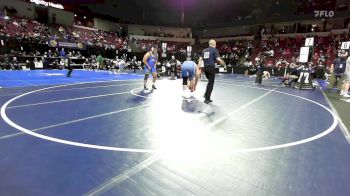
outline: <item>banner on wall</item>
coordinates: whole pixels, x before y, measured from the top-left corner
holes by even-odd
[[[49,46],[52,47],[68,48],[75,49],[85,50],[86,49],[85,44],[84,44],[80,42],[66,42],[53,40],[49,40],[48,43]]]
[[[42,0],[30,0],[30,2],[38,5],[42,5],[47,7],[51,7],[59,9],[64,9],[64,6],[62,4],[56,3],[51,2]]]

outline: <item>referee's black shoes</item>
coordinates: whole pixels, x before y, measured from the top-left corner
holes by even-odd
[[[208,104],[212,102],[213,102],[213,100],[207,99],[206,100],[205,98],[204,103]]]

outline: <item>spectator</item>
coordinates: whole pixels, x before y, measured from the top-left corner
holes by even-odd
[[[12,70],[17,70],[15,69],[20,70],[21,69],[20,66],[19,61],[18,63],[17,57],[14,56],[10,65]]]
[[[66,53],[63,47],[60,52],[60,57],[64,58],[66,55]]]

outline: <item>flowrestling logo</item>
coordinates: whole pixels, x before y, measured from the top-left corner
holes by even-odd
[[[43,5],[47,7],[51,7],[59,9],[64,9],[63,5],[61,4],[57,4],[52,2],[48,2],[43,0],[30,0],[31,3],[34,3],[38,5]]]
[[[323,18],[321,17],[330,18],[334,17],[335,13],[333,10],[329,11],[321,10],[323,11],[315,10],[314,13],[314,17],[318,17]]]

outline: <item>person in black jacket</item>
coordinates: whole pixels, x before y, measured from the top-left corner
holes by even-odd
[[[329,90],[333,89],[334,85],[335,87],[337,83],[338,85],[338,90],[340,91],[342,84],[341,78],[345,71],[346,67],[346,62],[347,56],[342,53],[344,52],[340,51],[339,51],[337,55],[337,57],[333,62],[330,69],[331,75],[330,82],[328,88]]]
[[[174,80],[176,75],[177,59],[176,61],[175,56],[172,56],[172,59],[168,62],[170,66],[169,70],[169,74]]]
[[[264,69],[265,66],[264,65],[263,59],[260,57],[258,57],[254,60],[256,60],[256,77],[255,84],[259,83],[260,85],[262,82],[262,81]]]
[[[67,63],[67,67],[68,71],[66,77],[71,77],[71,73],[73,72],[73,69],[71,65],[72,62],[71,61],[70,55],[68,54],[66,55]]]
[[[136,73],[136,71],[138,68],[137,63],[137,59],[135,55],[131,61],[131,65],[133,69],[133,73]]]

